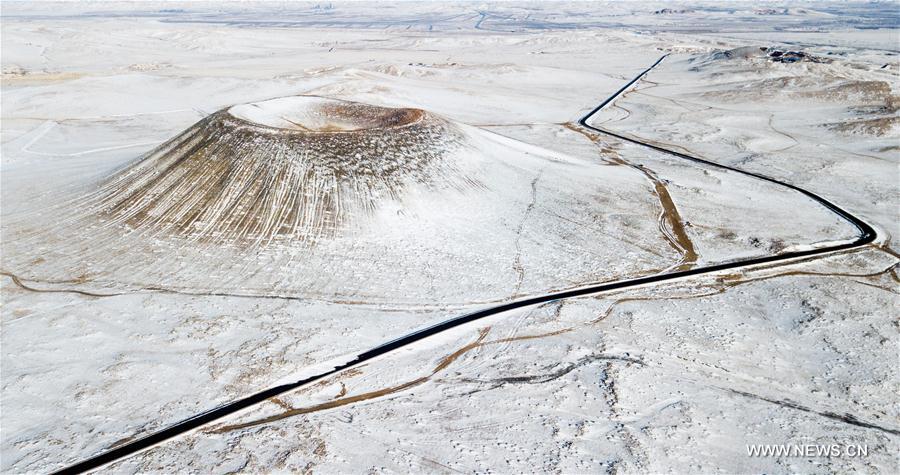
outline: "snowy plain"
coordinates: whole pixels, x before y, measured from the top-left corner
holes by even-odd
[[[855,228],[803,195],[746,176],[704,167],[581,128],[576,121],[665,53],[671,55],[635,88],[590,120],[592,125],[793,182],[840,204],[879,230],[874,244],[818,259],[722,273],[510,312],[452,330],[167,442],[105,468],[111,472],[616,472],[892,472],[898,470],[897,278],[897,160],[898,29],[890,5],[822,3],[764,10],[753,4],[538,3],[534,4],[190,3],[2,3],[2,227],[1,470],[17,474],[55,470],[226,402],[311,373],[409,332],[488,305],[598,283],[850,241]],[[460,145],[439,156],[475,186],[459,188],[441,172],[424,181],[404,180],[401,194],[377,194],[372,210],[357,213],[316,245],[210,243],[153,228],[112,226],[91,196],[162,145],[220,111],[260,109],[246,104],[299,95],[423,111]],[[868,458],[748,457],[747,444],[866,443]],[[763,55],[721,58],[738,47],[799,47],[832,62],[773,63]],[[234,114],[266,126],[285,126],[283,109],[276,115]],[[286,117],[310,125],[309,114]]]

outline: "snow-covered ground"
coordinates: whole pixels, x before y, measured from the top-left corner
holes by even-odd
[[[594,284],[853,241],[856,228],[798,192],[733,172],[706,167],[580,127],[576,121],[664,54],[671,54],[627,94],[592,119],[592,125],[797,184],[832,201],[878,228],[876,244],[830,256],[720,273],[505,312],[446,332],[174,439],[106,468],[112,472],[454,472],[896,472],[900,437],[897,303],[898,115],[897,4],[790,4],[552,3],[483,5],[471,3],[2,3],[2,108],[0,176],[2,273],[0,467],[5,472],[44,472],[63,467],[226,402],[319,372],[389,340],[488,305]],[[750,444],[866,445],[866,457],[750,457]],[[828,62],[774,63],[759,47],[802,50]]]

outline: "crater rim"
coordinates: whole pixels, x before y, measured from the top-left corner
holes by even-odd
[[[418,108],[389,107],[312,95],[293,95],[233,105],[221,110],[229,118],[254,127],[292,134],[317,135],[355,134],[404,128],[414,125],[424,120],[427,112]]]

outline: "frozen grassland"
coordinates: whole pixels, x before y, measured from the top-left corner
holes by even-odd
[[[554,303],[497,316],[447,332],[176,439],[108,467],[115,472],[413,471],[586,472],[896,472],[900,443],[897,300],[898,102],[896,4],[743,5],[599,4],[230,4],[2,4],[2,24],[2,395],[0,470],[45,473],[223,403],[325,368],[400,335],[492,303],[608,281],[853,240],[855,229],[804,196],[758,180],[701,166],[578,128],[577,120],[663,54],[672,54],[641,83],[591,122],[597,126],[785,180],[822,195],[879,228],[876,244],[830,256]],[[422,111],[426,128],[396,142],[423,151],[419,162],[397,158],[399,172],[370,168],[396,134],[359,141],[350,164],[316,152],[319,142],[291,146],[263,134],[246,143],[232,137],[229,114],[260,124],[355,128],[358,122],[325,123],[290,101],[260,102],[295,94]],[[161,204],[193,202],[216,169],[168,167],[167,162],[202,164],[198,158],[279,171],[259,190],[237,180],[203,207],[238,210],[187,226]],[[746,444],[866,444],[868,457],[747,457]],[[760,53],[720,54],[744,46],[799,48],[831,62],[773,63]],[[295,207],[314,223],[275,227],[280,209]],[[178,135],[206,144],[185,152],[157,146]],[[177,172],[191,178],[162,188],[147,178]],[[337,204],[326,208],[284,198],[292,192]],[[233,224],[258,210],[259,233]],[[141,195],[117,193],[128,186],[152,191]],[[243,205],[249,194],[263,204]]]

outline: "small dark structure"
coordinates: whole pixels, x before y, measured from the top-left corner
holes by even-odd
[[[785,51],[772,48],[761,48],[766,54],[770,61],[785,63],[794,63],[803,61],[807,61],[819,63],[828,62],[828,60],[811,55],[801,51]]]

